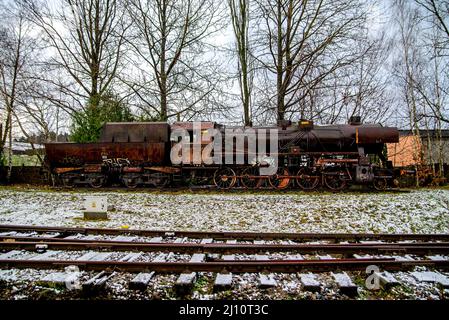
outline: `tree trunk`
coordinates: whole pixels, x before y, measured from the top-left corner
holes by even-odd
[[[282,9],[281,2],[277,0],[277,63],[276,67],[277,71],[277,121],[284,120],[285,116],[285,93],[283,87],[283,74],[284,76],[283,67],[283,49],[282,18]]]
[[[8,159],[8,167],[6,179],[7,183],[9,184],[11,179],[12,169],[12,113],[10,110],[9,115],[9,124],[10,122],[9,131],[9,140]]]
[[[166,32],[167,24],[167,18],[166,13],[167,5],[165,0],[162,1],[161,22],[161,41],[160,76],[160,121],[168,121],[167,92],[167,82],[166,61],[166,46],[167,36]]]

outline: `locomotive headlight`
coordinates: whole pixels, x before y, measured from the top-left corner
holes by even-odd
[[[299,127],[304,130],[309,130],[313,129],[313,121],[309,120],[307,120],[301,119],[299,122]]]

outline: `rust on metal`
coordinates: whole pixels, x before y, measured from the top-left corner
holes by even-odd
[[[82,166],[86,164],[95,164],[102,163],[104,159],[116,159],[118,158],[127,159],[132,163],[139,163],[164,164],[166,155],[166,143],[143,143],[135,142],[133,143],[87,143],[83,144],[77,143],[54,143],[46,144],[47,157],[52,167],[67,167],[71,168],[75,166]]]
[[[395,128],[385,127],[363,126],[359,126],[358,129],[358,142],[356,143],[363,144],[371,144],[392,143],[399,143],[399,131]]]
[[[83,167],[84,172],[89,173],[97,173],[102,171],[102,165],[100,164],[88,164]]]
[[[67,168],[55,168],[54,172],[58,174],[60,174],[70,172],[81,170],[84,168],[80,167],[69,167]]]
[[[164,143],[169,141],[169,131],[170,127],[168,123],[164,122],[108,122],[103,126],[99,141],[100,142],[140,142],[157,143],[161,142]]]
[[[268,271],[286,273],[295,273],[301,271],[333,271],[337,269],[344,270],[355,270],[364,271],[370,265],[375,265],[384,270],[405,270],[420,266],[432,267],[445,270],[449,270],[449,260],[427,260],[397,261],[393,259],[342,259],[320,260],[261,260],[202,262],[134,262],[112,261],[90,261],[68,260],[30,260],[6,259],[0,261],[0,268],[22,268],[53,269],[64,268],[71,265],[77,266],[81,269],[86,270],[115,270],[129,272],[153,271],[160,272],[222,272],[243,273]]]
[[[123,170],[124,173],[139,173],[143,171],[142,167],[124,167]]]
[[[183,129],[186,130],[190,131],[194,129],[193,126],[194,122],[176,122],[171,125],[171,130]],[[219,126],[217,123],[213,122],[202,121],[204,122],[198,122],[200,125],[200,129],[203,130],[211,129],[219,127]]]
[[[225,232],[215,231],[192,231],[170,230],[123,229],[105,228],[90,228],[39,226],[9,225],[0,225],[0,231],[25,231],[48,232],[55,232],[63,234],[96,234],[115,235],[126,234],[155,237],[156,236],[164,236],[168,233],[174,237],[203,238],[211,238],[219,240],[237,239],[238,240],[252,240],[256,239],[265,240],[281,239],[302,241],[313,240],[357,241],[360,240],[371,240],[394,241],[404,240],[435,241],[449,241],[449,234],[387,234],[381,233],[377,234],[369,233],[285,233],[267,232],[263,233],[251,232],[235,232],[229,231]]]
[[[198,243],[142,242],[103,240],[67,239],[28,237],[17,237],[1,236],[0,249],[8,249],[35,250],[37,245],[46,245],[48,249],[61,250],[73,250],[100,249],[120,251],[142,251],[146,252],[157,251],[190,252],[222,252],[235,253],[284,252],[310,253],[321,252],[340,254],[368,253],[375,254],[388,253],[431,254],[449,254],[449,243],[434,242],[428,243],[397,243],[391,244],[387,243],[379,244],[248,244],[208,243],[204,244]]]
[[[177,173],[181,172],[181,169],[176,167],[160,166],[152,166],[150,167],[144,167],[145,170],[148,170],[160,172],[170,174]]]

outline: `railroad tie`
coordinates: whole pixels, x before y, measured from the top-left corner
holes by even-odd
[[[232,280],[233,276],[232,273],[218,273],[216,276],[214,283],[214,291],[216,292],[222,290],[227,290],[231,288],[232,286]]]
[[[235,255],[231,254],[232,255],[223,255],[221,256],[221,260],[226,261],[234,261],[235,259]]]
[[[449,260],[449,257],[447,256],[437,255],[431,255],[433,256],[428,256],[426,257],[430,260]]]
[[[306,273],[308,274],[299,274],[299,276],[302,287],[305,291],[316,292],[320,292],[321,290],[321,285],[319,281],[317,279],[316,275],[311,273]]]
[[[381,244],[385,243],[383,241],[373,240],[360,240],[362,241],[358,241],[362,244]]]
[[[371,258],[371,256],[367,255],[365,255],[353,254],[353,257],[357,259],[362,259]]]
[[[0,233],[0,236],[13,236],[17,234],[17,232],[13,231],[9,231],[11,232],[4,232]]]
[[[120,235],[115,237],[111,240],[113,241],[124,242],[129,242],[133,241],[138,238],[134,236],[126,236]]]
[[[114,273],[103,271],[93,277],[82,284],[82,288],[85,293],[89,294],[97,292],[105,289],[107,280],[111,277]],[[107,259],[112,253],[108,252],[88,252],[76,260],[81,261],[103,261]]]
[[[394,257],[396,261],[414,261],[414,260],[410,255],[407,255],[403,256],[393,256],[393,259]]]
[[[232,280],[233,276],[231,272],[227,273],[217,273],[214,283],[214,291],[216,292],[222,290],[227,290],[232,287]],[[235,259],[235,255],[222,255],[220,260],[227,261],[234,261]],[[228,240],[227,239],[226,244],[237,244],[237,240]]]
[[[128,262],[132,262],[136,260],[143,255],[141,254],[143,253],[137,253],[133,252],[128,254],[127,255],[120,259],[120,261]]]
[[[213,242],[213,239],[209,238],[204,238],[206,239],[202,239],[200,243],[201,244],[209,244]]]
[[[84,293],[93,294],[91,293],[96,293],[105,289],[107,281],[116,273],[113,272],[101,271],[101,272],[97,274],[82,284],[82,288]]]
[[[318,256],[318,259],[321,260],[330,260],[335,259],[335,258],[329,255],[325,255],[321,256]]]
[[[277,284],[275,279],[274,278],[274,274],[270,273],[271,274],[265,274],[259,273],[259,287],[262,288],[266,288],[275,287]],[[267,255],[256,255],[256,260],[269,260]]]
[[[184,273],[180,274],[180,275],[176,281],[175,285],[175,289],[178,294],[181,295],[189,293],[193,287],[194,284],[197,278],[197,274],[196,272],[192,272],[190,273]],[[205,254],[200,254],[196,253],[198,254],[193,254],[190,260],[190,262],[197,263],[206,261],[205,260]]]
[[[72,235],[62,238],[66,240],[72,240],[77,239],[80,237],[77,235]]]
[[[289,255],[286,260],[304,260],[304,257],[302,255],[298,254],[294,255]]]
[[[22,252],[18,250],[14,250],[10,251],[1,255],[0,256],[0,260],[7,260],[12,258],[16,256],[17,255],[21,254]]]
[[[390,273],[388,271],[384,271],[384,272],[377,273],[376,271],[375,275],[378,277],[381,287],[387,290],[391,288],[400,284],[398,280]]]
[[[145,272],[140,273],[129,282],[129,289],[134,290],[140,290],[145,291],[150,281],[153,277],[155,273],[154,271],[149,273],[143,273]]]
[[[103,261],[107,259],[113,253],[107,252],[87,252],[87,253],[77,259],[79,261]]]
[[[128,285],[129,285],[129,289],[134,290],[146,290],[147,287],[155,272],[145,273],[147,272],[141,272],[130,281]],[[143,255],[141,254],[143,253],[129,253],[124,257],[119,260],[121,261],[128,262],[132,262],[136,260]]]
[[[38,280],[36,282],[37,285],[49,287],[60,288],[65,287],[68,278],[68,274],[64,272],[55,272],[50,274],[49,274]]]
[[[162,242],[162,237],[154,237],[150,239],[149,242],[152,243],[158,243]]]
[[[41,237],[50,238],[57,238],[62,235],[59,233],[45,233],[41,235],[43,236]]]
[[[440,286],[445,289],[449,288],[449,278],[446,276],[438,272],[426,271],[422,271],[424,272],[413,272],[411,273],[414,278],[419,281],[423,282],[427,282],[436,283]]]
[[[100,238],[100,236],[98,235],[89,235],[85,237],[84,236],[83,240],[96,240]]]
[[[341,272],[343,273],[331,273],[334,278],[341,293],[351,297],[358,295],[358,289],[357,285],[354,284],[351,279],[347,274],[346,272]]]
[[[129,289],[134,290],[146,290],[147,287],[149,283],[154,276],[155,272],[142,272],[138,274],[128,283]],[[158,262],[158,263],[167,261],[168,257],[166,253],[161,253],[152,261],[154,262]],[[142,255],[139,252],[138,257],[136,257],[130,258],[133,260],[127,260],[130,262],[135,260]],[[122,258],[125,259],[126,257]]]
[[[162,253],[158,255],[153,261],[154,262],[160,263],[161,262],[166,262],[164,261],[168,260],[167,254],[166,253]]]
[[[47,260],[52,256],[56,254],[56,251],[46,251],[45,253],[39,254],[28,259],[29,260]]]
[[[217,273],[216,277],[214,281],[214,292],[217,292],[223,290],[227,290],[231,288],[232,286],[232,281],[233,277],[232,273],[228,272],[229,273]],[[220,260],[227,261],[233,261],[235,260],[235,256],[233,255],[223,255]],[[231,241],[233,240],[227,240],[229,241],[227,242]]]
[[[320,283],[315,280],[315,276],[312,274],[299,274],[300,279],[303,289],[307,291],[316,292],[320,291]],[[304,260],[303,256],[299,254],[294,254],[296,255],[290,255],[285,259],[288,260]],[[304,281],[302,280],[302,276],[304,276]]]

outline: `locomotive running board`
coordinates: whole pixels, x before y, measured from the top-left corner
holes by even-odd
[[[165,173],[170,174],[182,172],[180,168],[170,167],[162,167],[154,166],[152,167],[144,167],[145,170],[150,170]]]
[[[56,168],[54,169],[54,173],[59,174],[70,172],[81,170],[84,168],[80,167],[72,167],[70,168]]]

